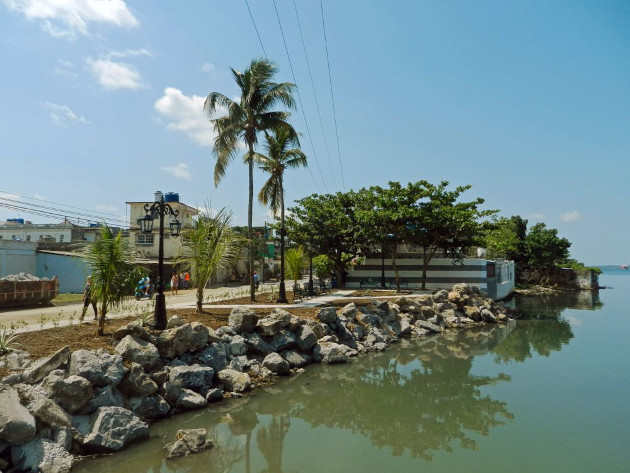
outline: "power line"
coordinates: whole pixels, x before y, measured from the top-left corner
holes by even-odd
[[[248,0],[245,0],[246,5],[256,33],[258,37],[261,47],[265,56],[266,57],[268,56],[267,55],[260,35],[257,27],[252,13],[249,5]]]
[[[320,5],[322,21],[322,26],[324,34],[326,54],[330,87],[332,105],[333,109],[334,120],[337,142],[337,147],[341,174],[344,191],[345,191],[345,184],[341,159],[338,130],[336,112],[333,90],[331,74],[329,56],[327,38],[324,17],[323,4],[321,0],[320,1]]]
[[[310,63],[308,56],[303,34],[300,21],[296,2],[293,0],[294,7],[302,44],[309,74],[311,84],[316,106],[325,147],[331,167],[333,177],[333,181],[336,188],[336,183],[334,177],[335,174],[332,168],[332,162],[324,128],[322,117],[318,100],[314,84]]]
[[[317,166],[326,194],[328,191],[325,180],[322,173],[317,156],[308,124],[304,110],[298,86],[296,90],[298,96],[298,100],[305,124]],[[274,6],[284,45],[293,79],[294,83],[297,84],[297,82],[290,57],[283,29],[281,23],[277,7],[275,0],[273,0]],[[333,179],[334,181],[334,174]]]

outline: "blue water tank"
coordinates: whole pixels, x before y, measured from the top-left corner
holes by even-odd
[[[165,202],[179,202],[179,194],[177,193],[171,192],[167,192],[165,195]]]
[[[24,224],[25,222],[23,218],[10,218],[12,219],[8,219],[5,221],[15,223]]]

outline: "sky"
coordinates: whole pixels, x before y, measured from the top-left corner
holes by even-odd
[[[285,178],[287,204],[314,193],[335,193],[398,181],[449,181],[452,187],[471,184],[463,199],[485,198],[484,208],[499,210],[501,216],[521,215],[532,225],[542,221],[572,242],[571,256],[589,265],[629,263],[630,91],[630,2],[598,0],[465,1],[279,0],[0,0],[0,220],[22,217],[35,223],[52,223],[60,218],[29,213],[18,208],[29,202],[79,222],[126,220],[129,201],[152,201],[155,190],[178,193],[182,202],[195,207],[232,210],[234,225],[247,224],[247,166],[237,157],[218,186],[214,185],[213,127],[202,106],[207,95],[216,91],[238,101],[239,93],[230,69],[244,70],[253,59],[266,57],[279,67],[275,81],[296,83],[298,104],[290,117],[309,161],[308,168],[288,171]],[[267,209],[256,203],[253,224],[261,225],[274,219]],[[253,181],[257,193],[266,177],[258,170]]]

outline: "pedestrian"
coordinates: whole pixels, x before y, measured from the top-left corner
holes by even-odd
[[[88,308],[91,303],[94,313],[94,319],[97,320],[97,309],[96,300],[92,296],[91,291],[92,293],[92,277],[93,276],[89,275],[86,280],[86,284],[83,295],[83,301],[84,303],[81,316],[80,317],[80,321],[83,321]]]
[[[172,273],[171,280],[171,289],[172,295],[177,295],[178,289],[178,285],[179,279],[177,273],[173,271]]]
[[[259,276],[255,270],[253,277],[254,282],[255,286],[256,291],[257,290],[259,286],[259,282],[260,280]]]
[[[180,289],[184,289],[184,276],[183,272],[180,272],[178,278],[178,288]]]
[[[189,289],[190,276],[188,271],[186,271],[184,277],[184,287],[185,289]]]

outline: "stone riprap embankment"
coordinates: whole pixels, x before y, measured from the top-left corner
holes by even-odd
[[[481,296],[477,289],[462,284],[432,294],[415,297],[402,297],[392,300],[374,299],[369,305],[358,307],[353,302],[340,309],[329,307],[320,309],[316,320],[304,320],[278,307],[269,316],[261,317],[247,307],[233,308],[227,325],[215,330],[195,322],[185,325],[176,315],[169,320],[169,328],[162,332],[150,332],[139,323],[130,323],[114,333],[115,346],[111,353],[106,350],[72,352],[66,347],[49,357],[30,362],[27,353],[16,351],[2,357],[13,373],[0,381],[0,471],[69,472],[77,455],[114,452],[149,436],[149,422],[182,411],[201,408],[229,396],[237,396],[278,375],[289,375],[311,363],[341,363],[366,352],[383,350],[401,337],[425,337],[450,329],[507,321],[511,317],[507,308]],[[171,445],[169,454],[183,451],[179,442],[176,449]]]

